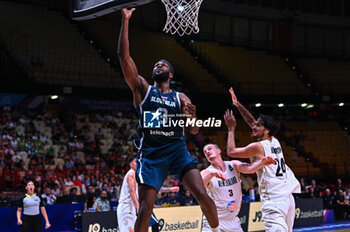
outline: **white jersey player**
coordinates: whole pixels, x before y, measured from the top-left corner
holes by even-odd
[[[119,230],[121,232],[133,232],[134,226],[136,219],[136,214],[139,208],[138,193],[137,188],[138,186],[135,178],[136,162],[136,156],[129,156],[126,162],[130,165],[130,169],[125,176],[123,181],[117,209],[117,214]],[[149,226],[152,226],[152,231],[159,231],[158,226],[158,221],[153,212],[151,218],[149,222]],[[160,192],[178,192],[180,187],[176,186],[174,187],[161,187]]]
[[[117,209],[117,214],[119,230],[121,232],[128,232],[133,231],[134,225],[136,218],[136,214],[139,208],[138,196],[137,185],[135,177],[136,163],[136,156],[129,156],[127,162],[130,166],[130,169],[125,176],[123,181]]]
[[[267,156],[257,162],[251,164],[242,162],[237,160],[229,161],[223,161],[221,155],[221,149],[215,144],[207,144],[203,150],[207,159],[211,164],[209,167],[201,172],[204,184],[207,189],[208,194],[214,201],[216,205],[218,214],[220,231],[227,232],[238,232],[243,231],[241,227],[239,218],[237,216],[240,210],[242,197],[241,182],[239,177],[240,173],[254,173],[266,165],[272,164],[276,161],[271,157]],[[204,220],[202,231],[211,231],[210,227],[206,222],[205,217]]]
[[[278,231],[292,231],[295,214],[295,202],[292,193],[300,193],[300,185],[290,168],[286,165],[281,146],[277,139],[273,136],[277,133],[277,124],[270,116],[262,115],[255,121],[254,117],[246,118],[246,112],[242,113],[240,107],[239,109],[243,117],[253,129],[252,135],[258,142],[252,143],[244,147],[238,149],[235,145],[235,133],[236,121],[233,115],[232,111],[227,110],[225,114],[225,122],[228,128],[228,136],[227,153],[229,157],[246,158],[250,158],[254,161],[262,159],[268,155],[273,157],[276,161],[275,165],[266,166],[257,172],[259,188],[259,193],[261,198],[263,219],[265,230],[273,232]],[[232,89],[230,90],[233,99],[234,105],[238,104]]]

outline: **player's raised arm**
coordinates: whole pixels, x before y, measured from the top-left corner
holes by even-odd
[[[137,68],[133,60],[130,55],[129,46],[129,21],[135,8],[128,10],[124,8],[122,11],[122,21],[118,44],[118,55],[124,78],[127,83],[133,92],[134,96],[134,105],[137,106],[140,104],[147,91],[149,85],[145,79],[138,74]]]
[[[228,129],[227,148],[227,155],[231,157],[240,158],[244,158],[257,157],[261,158],[265,155],[262,145],[259,143],[252,143],[248,145],[245,147],[237,148],[235,142],[235,136],[236,120],[234,116],[232,111],[228,110],[225,113],[224,117],[225,123]]]
[[[267,157],[264,157],[258,161],[251,163],[247,163],[236,160],[233,160],[232,163],[236,170],[241,173],[248,174],[252,174],[256,172],[262,168],[263,167],[267,165],[275,164],[276,161],[270,156],[265,156]]]
[[[192,104],[191,100],[183,93],[179,93],[180,101],[181,101],[182,111],[183,114],[188,114],[189,116],[189,118],[197,120],[196,119],[196,106]],[[200,129],[196,126],[190,128],[190,133],[193,134],[197,134],[199,130]]]
[[[246,123],[251,127],[249,128],[253,128],[253,126],[256,122],[256,120],[252,114],[238,101],[236,96],[234,92],[232,86],[229,90],[229,92],[230,92],[233,105],[236,106]]]
[[[202,171],[201,170],[201,175],[203,180],[204,186],[207,187],[210,181],[213,177],[216,177],[222,179],[222,180],[226,180],[226,176],[225,173],[219,170],[210,170],[206,169]]]

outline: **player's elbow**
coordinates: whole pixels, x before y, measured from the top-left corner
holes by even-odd
[[[228,148],[227,151],[227,155],[230,157],[236,157],[235,154],[235,149],[232,149]]]

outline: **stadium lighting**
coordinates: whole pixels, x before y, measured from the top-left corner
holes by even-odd
[[[310,104],[306,106],[306,109],[309,109],[314,107],[314,105],[312,104]]]
[[[51,98],[53,100],[58,98],[58,96],[56,95],[52,95]]]
[[[180,12],[184,11],[184,6],[180,5],[178,5],[177,8],[178,11]]]
[[[303,103],[302,102],[301,107],[303,107],[303,108],[307,106],[307,103]]]
[[[338,104],[340,107],[344,106],[344,103],[342,102]]]
[[[257,103],[256,102],[255,107],[261,107],[262,104],[261,103]]]
[[[285,104],[282,103],[278,104],[278,108],[279,106],[280,108],[284,106],[284,105]]]

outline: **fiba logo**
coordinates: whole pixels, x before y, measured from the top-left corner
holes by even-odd
[[[102,231],[101,228],[100,224],[96,223],[94,224],[90,224],[89,227],[88,232],[117,232],[117,229],[116,228],[110,229],[112,228],[105,229],[107,228],[102,227]]]

